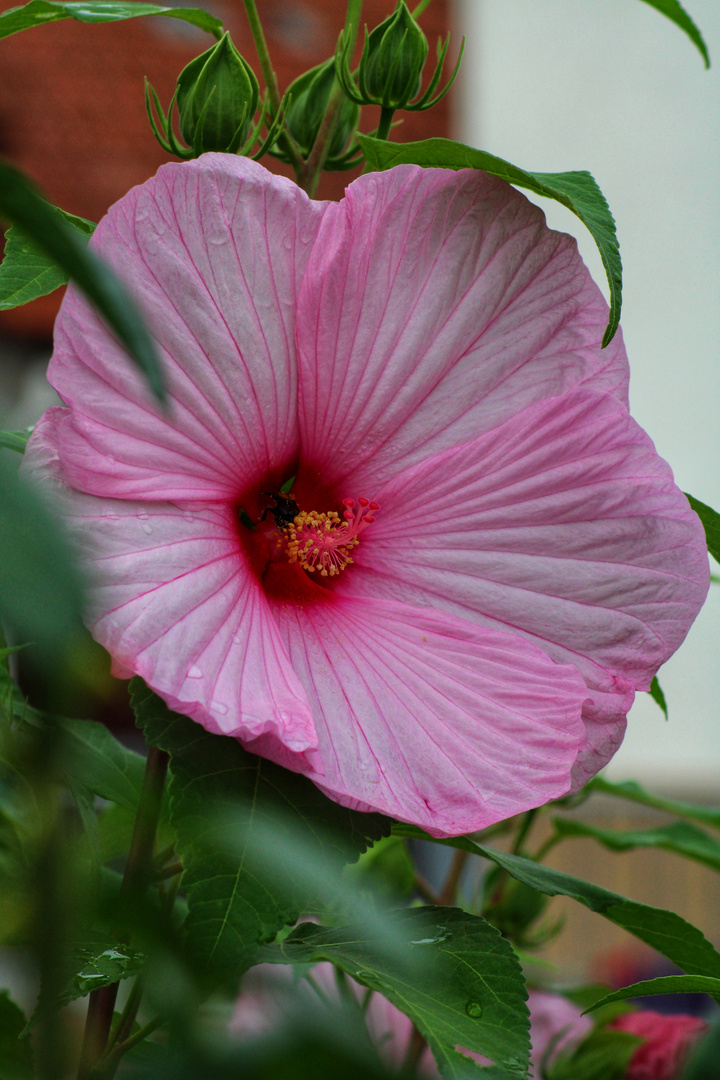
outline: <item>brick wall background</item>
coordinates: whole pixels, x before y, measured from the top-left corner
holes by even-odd
[[[47,199],[66,210],[97,222],[109,206],[131,187],[149,178],[168,157],[156,142],[149,127],[144,105],[144,76],[149,78],[167,108],[179,73],[190,60],[214,43],[211,36],[176,19],[159,17],[95,26],[68,20],[28,30],[0,41],[0,153],[36,180]],[[335,0],[260,0],[259,9],[282,92],[300,73],[331,56],[344,20],[344,5]],[[48,342],[61,293],[57,293],[27,306],[0,314],[0,333]],[[241,0],[212,0],[205,6],[221,19],[243,56],[260,72]],[[404,114],[403,141],[448,133],[449,98],[428,112]],[[445,0],[435,0],[421,18],[430,46],[427,70],[431,73],[436,39],[447,32]],[[338,198],[356,173],[325,174],[317,197]],[[371,29],[395,8],[394,0],[365,0],[363,17]],[[370,131],[377,123],[377,109],[364,109],[362,128]],[[262,162],[269,168],[290,175],[290,169],[266,155]],[[0,0],[0,11],[15,5],[9,0]]]

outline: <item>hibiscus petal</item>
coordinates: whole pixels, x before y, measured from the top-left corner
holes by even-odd
[[[542,212],[506,183],[476,171],[453,172],[402,165],[392,171],[364,176],[349,186],[344,201],[327,209],[301,286],[297,330],[300,373],[300,421],[303,458],[338,485],[357,468],[378,485],[401,467],[493,428],[526,405],[583,383],[626,401],[628,368],[620,336],[605,350],[599,349],[608,309],[579,256],[573,238],[547,229]]]
[[[512,628],[535,642],[557,661],[575,664],[596,693],[588,714],[592,775],[618,745],[634,688],[648,690],[654,672],[681,644],[706,595],[710,578],[703,529],[650,440],[614,398],[581,389],[529,407],[493,431],[406,469],[375,494],[382,508],[354,554],[352,579],[348,573],[338,586],[342,591],[399,598],[419,606],[429,605],[498,629]],[[599,729],[604,719],[620,726],[613,731]],[[362,473],[353,483],[363,485]]]
[[[335,596],[301,608],[278,604],[275,610],[291,659],[314,709],[323,775],[309,774],[335,801],[362,809],[373,809],[420,825],[438,837],[473,831],[562,795],[568,790],[571,769],[584,734],[579,714],[587,691],[575,668],[554,664],[539,649],[514,635],[488,630],[461,619],[388,601]]]
[[[89,582],[87,620],[95,638],[109,650],[120,669],[141,675],[174,709],[194,718],[210,731],[249,740],[264,736],[297,757],[317,746],[314,721],[306,695],[291,666],[260,585],[249,568],[238,539],[232,510],[225,506],[101,499],[74,491],[63,484],[57,452],[56,422],[66,410],[50,409],[36,427],[26,453],[26,466],[54,490],[58,508],[70,531]],[[293,767],[303,769],[304,758]]]
[[[295,312],[299,281],[322,216],[324,204],[313,202],[290,181],[272,175],[246,158],[211,154],[191,163],[164,165],[155,178],[128,193],[99,224],[91,245],[114,266],[145,314],[159,347],[169,386],[169,410],[162,413],[126,355],[85,299],[71,287],[59,315],[49,378],[71,410],[58,426],[58,444],[67,481],[75,487],[93,494],[144,499],[219,499],[238,496],[249,481],[271,471],[281,478],[297,454]]]

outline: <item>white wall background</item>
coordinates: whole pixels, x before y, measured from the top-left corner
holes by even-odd
[[[456,137],[526,168],[541,171],[589,169],[602,188],[616,219],[624,267],[623,330],[631,366],[631,409],[674,469],[679,486],[720,509],[720,82],[720,5],[717,0],[683,0],[705,38],[715,65],[708,72],[692,42],[672,23],[640,0],[455,0],[456,32],[467,36]],[[628,734],[607,774],[618,779],[632,776],[672,792],[704,788],[710,798],[720,790],[720,588],[716,585],[683,647],[658,674],[671,710],[669,724],[646,694],[641,694],[630,715]],[[577,235],[584,259],[607,295],[600,258],[582,224],[567,210],[539,198],[551,226]]]

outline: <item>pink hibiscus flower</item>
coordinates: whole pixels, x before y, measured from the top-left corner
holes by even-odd
[[[628,366],[620,338],[599,350],[607,309],[569,237],[547,230],[542,213],[506,183],[474,171],[423,170],[409,165],[356,180],[340,204],[312,202],[296,186],[244,158],[210,154],[189,164],[170,164],[111,208],[91,243],[124,277],[144,310],[165,362],[171,407],[163,414],[105,326],[78,293],[70,288],[58,320],[49,377],[67,406],[46,412],[28,446],[27,465],[51,478],[90,577],[88,624],[122,671],[139,673],[174,709],[311,779],[334,799],[356,808],[379,810],[443,836],[471,831],[569,792],[603,766],[620,743],[630,702],[683,639],[707,592],[708,566],[702,529],[651,443],[626,412]],[[290,502],[272,494],[294,477]]]
[[[684,1065],[692,1049],[698,1040],[708,1029],[708,1023],[699,1018],[682,1014],[674,1015],[663,1014],[650,1010],[640,1010],[624,1014],[612,1023],[611,1027],[639,1037],[645,1041],[635,1049],[624,1080],[679,1080]]]

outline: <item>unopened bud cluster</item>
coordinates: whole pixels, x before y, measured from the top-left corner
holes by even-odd
[[[335,169],[351,168],[363,158],[354,136],[358,125],[360,106],[380,106],[381,114],[377,137],[387,138],[395,110],[425,110],[438,102],[453,83],[460,61],[446,86],[436,94],[449,41],[438,43],[438,61],[425,92],[421,94],[422,77],[429,50],[426,37],[403,0],[399,0],[394,13],[369,32],[366,27],[364,47],[357,71],[351,72],[350,63],[355,34],[351,27],[340,38],[335,56],[300,76],[289,87],[281,104],[274,90],[273,109],[269,109],[267,97],[261,106],[259,82],[246,60],[238,52],[227,33],[214,45],[190,62],[181,73],[166,116],[153,86],[146,84],[146,107],[155,136],[165,150],[187,160],[210,151],[251,155],[256,159],[267,151],[293,164],[299,177],[311,158],[318,163],[316,168]],[[185,144],[180,142],[174,130],[176,108],[179,131]],[[267,129],[260,148],[255,150],[264,124]]]

